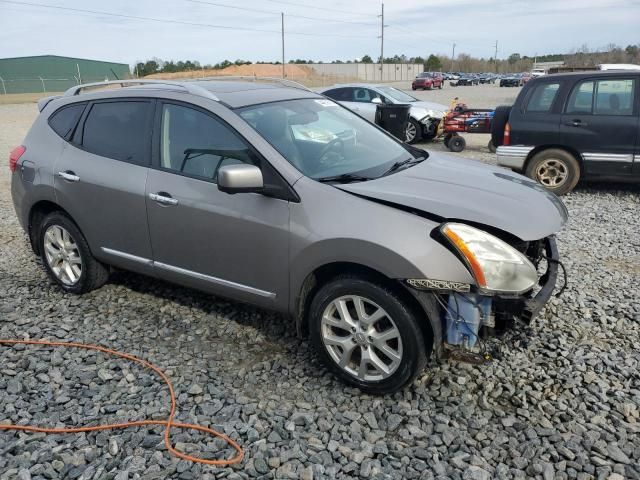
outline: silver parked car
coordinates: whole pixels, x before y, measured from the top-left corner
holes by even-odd
[[[422,140],[432,140],[436,135],[438,125],[448,109],[445,105],[420,100],[399,89],[386,85],[364,84],[351,84],[335,85],[327,89],[323,89],[321,93],[336,101],[370,121],[375,122],[376,109],[378,104],[410,104],[410,116],[407,128],[405,142],[410,143],[416,143]]]
[[[477,355],[483,335],[509,327],[516,316],[529,321],[548,301],[557,280],[558,256],[553,234],[564,225],[568,214],[559,199],[531,180],[500,168],[426,152],[398,141],[384,131],[323,96],[299,87],[237,80],[233,81],[163,82],[123,81],[124,88],[93,89],[83,85],[39,102],[40,114],[22,144],[11,153],[12,195],[17,215],[48,275],[66,292],[82,294],[105,284],[111,267],[126,269],[288,314],[301,335],[307,334],[327,366],[348,383],[373,393],[393,392],[410,382],[425,366],[430,354],[441,359],[447,350]]]

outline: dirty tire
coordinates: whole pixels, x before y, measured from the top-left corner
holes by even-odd
[[[462,152],[465,148],[466,146],[466,142],[463,137],[457,135],[452,137],[449,141],[447,147],[448,145],[449,150],[456,153]]]
[[[382,284],[355,275],[342,275],[335,278],[320,288],[313,298],[309,312],[309,328],[312,343],[321,360],[341,380],[371,394],[385,394],[397,391],[410,383],[425,367],[433,345],[432,336],[426,339],[418,323],[416,312],[393,290]],[[362,380],[354,373],[348,371],[349,365],[343,369],[332,356],[324,342],[323,335],[327,327],[323,323],[323,315],[336,299],[351,296],[358,296],[373,302],[387,313],[396,328],[401,340],[401,358],[395,370],[388,377],[378,380]],[[354,361],[354,369],[358,364],[358,352],[362,351],[353,339],[355,346],[349,362]],[[369,347],[379,356],[378,351],[373,347]],[[356,311],[351,311],[350,315],[357,316]],[[337,332],[343,331],[338,328]]]
[[[54,211],[43,218],[40,225],[39,232],[38,247],[42,257],[42,264],[49,277],[65,291],[74,294],[82,294],[98,288],[106,283],[109,275],[108,268],[93,257],[87,242],[85,238],[77,226],[68,216],[63,213],[58,211]],[[60,227],[68,232],[74,242],[82,262],[81,274],[76,282],[72,284],[65,284],[53,271],[47,260],[45,252],[45,238],[47,230],[54,226]]]
[[[559,149],[549,149],[539,152],[533,156],[527,165],[525,172],[526,176],[535,180],[550,191],[557,195],[563,195],[573,190],[577,184],[580,178],[580,165],[574,156],[565,150]],[[553,168],[560,174],[565,174],[564,181],[555,185],[550,185],[547,179],[541,175],[545,170],[545,165],[555,165]]]

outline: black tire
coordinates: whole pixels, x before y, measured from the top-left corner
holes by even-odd
[[[461,152],[465,149],[466,145],[466,142],[462,136],[456,135],[451,138],[448,143],[448,147],[450,151],[457,153]]]
[[[512,106],[499,106],[495,109],[493,117],[491,121],[491,141],[495,147],[501,146],[503,144],[504,134],[504,130],[510,114]]]
[[[412,86],[412,90],[415,91],[416,89],[417,88]]]
[[[385,394],[395,392],[412,382],[425,367],[433,346],[432,334],[426,340],[418,323],[418,318],[414,309],[403,300],[396,292],[384,285],[356,276],[342,274],[320,288],[313,298],[309,312],[309,325],[312,344],[323,362],[334,374],[346,383],[372,394]],[[325,310],[330,307],[332,302],[340,297],[350,295],[363,297],[381,307],[393,321],[398,332],[402,347],[402,356],[394,372],[387,377],[379,380],[364,380],[344,369],[331,356],[322,336],[323,328],[322,321]],[[356,364],[359,356],[355,351],[362,352],[362,348],[358,344],[350,355],[348,368],[353,360]],[[374,347],[367,347],[376,353],[380,359],[380,351]],[[421,313],[419,321],[427,321]],[[345,331],[352,339],[354,334]]]
[[[497,148],[496,147],[493,143],[492,140],[489,140],[487,147],[491,153],[496,153]]]
[[[438,88],[441,89],[443,88],[443,82],[441,83],[440,84]]]
[[[415,119],[411,118],[409,118],[408,123],[407,125],[411,124],[415,129],[415,135],[413,139],[409,139],[408,134],[405,138],[406,143],[413,144],[419,142],[422,138],[422,127]]]
[[[557,195],[563,195],[573,190],[579,181],[581,172],[580,165],[574,156],[565,150],[552,148],[539,152],[533,156],[527,165],[525,172],[526,176],[536,181],[552,192]],[[544,167],[545,162],[551,162],[556,165],[553,169],[560,172],[564,172],[566,176],[565,180],[555,186],[550,185],[547,180],[540,177]]]
[[[74,294],[82,294],[98,288],[106,283],[109,275],[108,268],[93,257],[87,242],[84,236],[74,222],[62,212],[54,211],[43,218],[39,230],[38,247],[42,257],[42,264],[49,277],[65,291]],[[81,262],[81,272],[78,279],[72,284],[66,283],[55,274],[50,264],[45,249],[45,237],[50,227],[60,227],[68,233],[73,241]]]
[[[444,140],[443,142],[446,148],[447,147],[448,149],[450,139],[454,136],[453,134],[449,133],[444,136]]]

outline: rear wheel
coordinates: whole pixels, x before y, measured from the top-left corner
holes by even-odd
[[[359,277],[345,275],[336,278],[321,288],[313,299],[309,313],[311,340],[324,363],[342,380],[369,393],[382,394],[397,391],[412,381],[424,369],[433,341],[429,338],[428,348],[414,312],[395,292],[384,286]]]
[[[39,250],[42,254],[43,266],[51,278],[64,290],[71,293],[80,294],[101,287],[108,279],[108,269],[93,257],[85,238],[72,220],[61,212],[53,212],[43,218],[40,227]]]
[[[496,146],[494,145],[492,140],[489,140],[487,147],[491,153],[496,153]]]
[[[447,147],[448,145],[449,150],[456,153],[460,152],[464,150],[466,146],[466,142],[463,137],[457,135],[452,137],[449,141]]]
[[[580,178],[580,166],[575,157],[565,150],[557,149],[548,149],[537,153],[529,162],[526,169],[526,175],[544,186],[549,190],[557,195],[563,195],[573,190]]]

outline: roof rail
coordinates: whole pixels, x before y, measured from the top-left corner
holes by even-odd
[[[284,78],[272,77],[267,77],[247,75],[230,76],[226,75],[220,75],[218,76],[212,76],[193,79],[196,81],[235,80],[253,81],[257,82],[261,81],[275,83],[288,87],[300,89],[313,92],[311,89],[300,83],[295,81]]]
[[[180,88],[191,94],[211,99],[216,101],[220,101],[213,93],[200,86],[188,81],[181,82],[162,80],[129,79],[127,80],[119,80],[82,84],[72,87],[65,91],[64,97],[78,95],[85,89],[113,85],[118,85],[123,88],[127,86],[144,85],[167,85]]]

